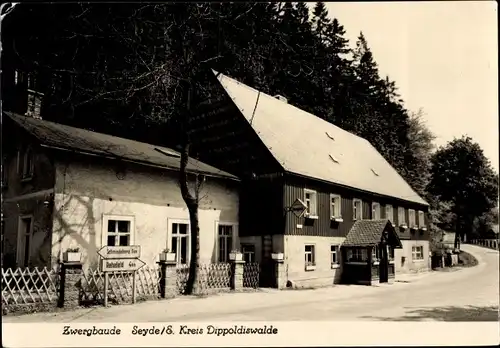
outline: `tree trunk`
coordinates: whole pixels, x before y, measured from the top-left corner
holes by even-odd
[[[196,207],[188,208],[190,216],[190,224],[191,228],[190,245],[191,246],[190,259],[189,274],[186,286],[186,294],[195,294],[200,292],[201,288],[199,278],[199,264],[200,266],[199,253],[200,246],[199,239],[199,227],[198,210],[198,206],[196,203]]]
[[[189,124],[191,109],[191,92],[192,94],[191,80],[183,86],[186,88],[182,91],[186,94],[186,111],[183,118],[183,142],[181,151],[179,181],[182,196],[187,206],[190,217],[190,260],[189,273],[186,288],[186,294],[195,294],[199,289],[199,235],[199,224],[198,213],[200,181],[196,177],[195,193],[190,192],[188,183],[189,181],[187,170],[187,166],[189,158],[190,141]]]

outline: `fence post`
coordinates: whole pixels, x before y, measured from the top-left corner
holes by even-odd
[[[276,288],[281,289],[285,288],[286,286],[285,272],[284,255],[283,253],[272,253],[272,258],[275,262],[275,284]]]
[[[78,285],[81,281],[83,271],[81,262],[64,262],[60,264],[60,277],[61,281],[60,286],[60,293],[59,298],[58,307],[65,308],[74,308],[80,306],[80,289]]]
[[[158,263],[160,267],[161,271],[160,278],[160,298],[174,297],[177,293],[177,287],[176,260],[160,260]]]
[[[245,261],[241,260],[242,254],[240,253],[235,253],[235,256],[233,260],[230,260],[231,264],[232,271],[231,274],[231,289],[234,290],[239,290],[243,289],[243,277],[244,267]]]

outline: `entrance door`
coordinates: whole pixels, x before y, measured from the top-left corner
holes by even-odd
[[[262,237],[262,255],[260,269],[260,287],[275,287],[274,281],[275,279],[275,267],[274,263],[272,259],[272,235],[266,235]]]
[[[381,251],[379,267],[379,282],[382,283],[388,282],[388,275],[389,271],[388,269],[389,265],[388,258],[388,254],[387,245],[381,245],[380,249]]]
[[[29,265],[31,254],[32,226],[32,216],[24,216],[19,218],[18,246],[17,255],[17,263],[19,267],[28,267]]]

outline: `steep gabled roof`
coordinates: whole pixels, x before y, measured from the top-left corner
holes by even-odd
[[[7,116],[33,136],[44,146],[63,150],[76,151],[85,154],[110,158],[114,158],[137,163],[142,165],[159,167],[171,170],[180,170],[180,153],[171,149],[132,140],[86,130],[48,121],[20,115],[8,112],[4,112]],[[238,180],[237,177],[197,160],[189,158],[187,169],[189,173],[197,173],[211,176]]]
[[[345,240],[342,244],[342,246],[357,246],[361,247],[368,246],[372,246],[380,244],[383,232],[386,231],[389,233],[388,238],[389,244],[398,247],[403,247],[400,240],[390,221],[385,219],[383,220],[359,220],[355,222],[347,235]]]
[[[214,72],[225,91],[275,158],[284,168],[288,172],[337,184],[385,196],[393,197],[403,200],[423,205],[428,205],[368,141],[344,130],[322,119],[295,107],[285,102],[254,89],[220,73]]]

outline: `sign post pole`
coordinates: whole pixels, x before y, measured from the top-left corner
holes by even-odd
[[[139,259],[141,252],[140,246],[133,245],[131,246],[104,246],[97,252],[101,259],[101,269],[104,273],[104,305],[106,308],[108,304],[109,282],[109,272],[128,272],[132,273],[132,303],[136,303],[137,291],[137,282],[136,278],[138,269],[142,268],[145,264],[145,262]]]
[[[104,306],[107,307],[108,305],[108,283],[109,279],[108,277],[108,273],[106,270],[104,273]]]
[[[133,278],[132,283],[132,303],[135,304],[136,302],[136,273],[135,269],[132,273]]]

